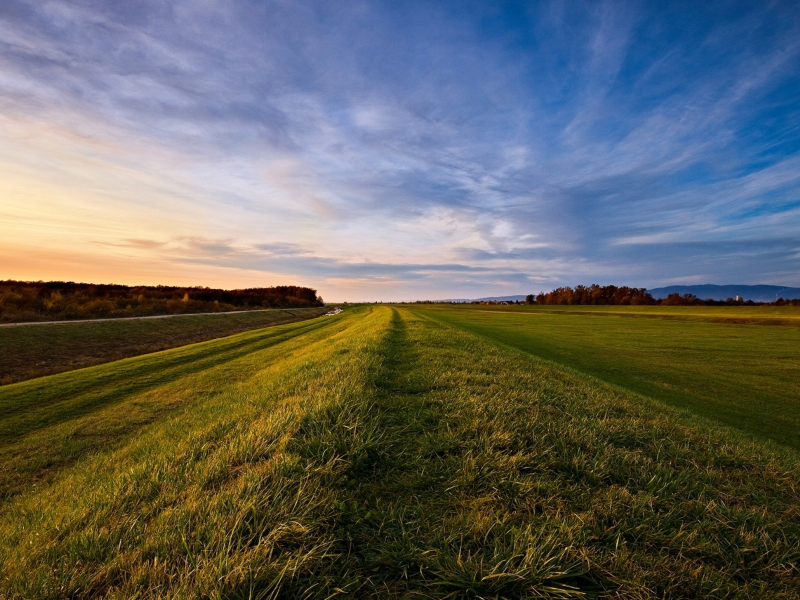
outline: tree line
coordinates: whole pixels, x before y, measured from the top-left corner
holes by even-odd
[[[787,299],[779,298],[776,302],[766,303],[758,303],[740,298],[728,298],[727,300],[701,299],[692,294],[683,294],[673,293],[662,299],[656,299],[644,288],[635,288],[624,286],[600,286],[595,284],[590,286],[561,287],[547,293],[529,294],[526,298],[526,304],[561,305],[660,305],[683,306],[702,305],[709,306],[766,304],[775,305],[800,305],[800,299]]]
[[[113,284],[94,284],[56,281],[46,282],[0,281],[0,321],[11,322],[142,316],[278,308],[292,308],[324,306],[315,289],[297,286],[282,286],[228,290],[203,287],[157,286],[129,286]]]

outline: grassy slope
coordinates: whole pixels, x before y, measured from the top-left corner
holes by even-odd
[[[324,320],[312,320],[289,326],[279,326],[247,332],[216,340],[29,381],[0,388],[0,498],[14,493],[27,482],[49,477],[62,466],[70,464],[82,455],[116,444],[161,416],[187,403],[220,394],[228,386],[262,369],[263,350],[268,349],[271,360],[279,359],[299,342],[286,343],[301,335],[305,340],[327,335],[332,324]]]
[[[521,353],[502,349],[412,311],[361,307],[334,319],[278,327],[285,339],[278,344],[236,348],[228,361],[222,339],[192,348],[215,348],[218,361],[201,370],[180,359],[183,348],[159,355],[185,366],[182,376],[149,383],[83,414],[66,413],[42,391],[34,406],[8,397],[32,382],[0,389],[5,415],[39,411],[36,421],[56,412],[49,426],[27,433],[32,443],[49,434],[50,444],[71,437],[101,406],[120,417],[147,398],[152,419],[130,434],[53,468],[38,486],[24,485],[0,509],[0,595],[23,597],[227,597],[580,597],[580,591],[623,598],[800,598],[800,525],[799,460],[796,454],[748,441],[734,432],[682,416],[668,408],[614,390]],[[118,367],[148,371],[143,357],[47,379],[52,395],[66,382],[79,387],[81,373],[97,382],[119,376]],[[111,415],[98,428],[115,426]]]
[[[670,307],[458,307],[454,308],[428,308],[426,313],[448,324],[576,369],[604,380],[747,431],[800,449],[800,311],[791,307]]]
[[[0,348],[5,349],[0,355],[0,383],[4,384],[143,354],[230,335],[238,332],[315,317],[329,310],[322,308],[299,310],[288,309],[250,313],[226,313],[204,316],[183,316],[161,319],[123,320],[91,323],[92,322],[0,328]]]

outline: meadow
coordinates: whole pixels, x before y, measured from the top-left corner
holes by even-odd
[[[184,315],[160,319],[123,319],[98,322],[80,322],[25,326],[0,326],[0,385],[120,359],[230,335],[238,332],[315,317],[327,312],[327,308],[308,308],[304,309],[279,309],[254,312],[233,312],[210,315]]]
[[[442,322],[502,344],[561,364],[605,381],[738,428],[800,449],[800,308],[787,306],[726,307],[604,306],[493,306],[489,305],[435,306],[425,308],[427,314]]]
[[[278,326],[11,385],[0,388],[0,597],[17,598],[659,598],[800,598],[800,455],[793,449],[755,437],[486,338],[427,309],[380,306],[351,307],[339,316]]]

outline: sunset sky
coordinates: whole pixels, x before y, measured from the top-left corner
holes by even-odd
[[[598,283],[650,287],[679,283],[800,285],[800,12],[796,2],[331,2],[205,0],[64,2],[3,0],[0,4],[0,278],[237,287],[295,284],[313,287],[328,301],[470,297],[537,292],[561,285]]]

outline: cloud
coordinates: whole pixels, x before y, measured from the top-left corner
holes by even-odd
[[[800,22],[785,3],[754,5],[653,6],[628,2],[487,4],[216,2],[40,2],[9,0],[0,9],[0,168],[14,176],[3,212],[35,220],[29,231],[60,231],[36,242],[43,246],[111,248],[182,265],[285,274],[338,282],[359,281],[376,294],[380,283],[394,298],[403,284],[410,294],[484,295],[506,285],[585,283],[590,278],[653,286],[682,277],[730,278],[736,263],[740,281],[799,284],[795,253],[786,244],[800,229],[798,158],[800,139],[798,90]],[[68,225],[77,204],[84,226]],[[22,190],[40,190],[32,205]]]

